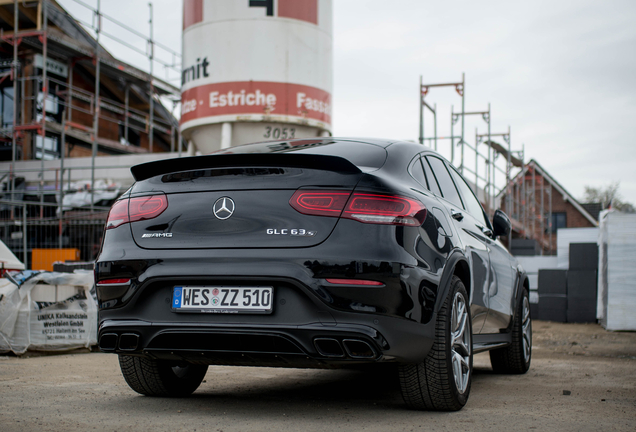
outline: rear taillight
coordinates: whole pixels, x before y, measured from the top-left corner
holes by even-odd
[[[345,210],[342,215],[342,217],[355,220],[366,223],[384,224],[410,226],[420,226],[424,221],[426,214],[426,210],[423,204],[415,200],[403,197],[372,194],[354,193],[350,199]]]
[[[370,280],[350,279],[339,279],[327,278],[326,281],[331,284],[340,285],[345,285],[368,286],[384,286],[384,283],[377,281]]]
[[[348,191],[311,191],[297,190],[290,200],[290,205],[299,212],[303,214],[323,216],[329,216],[338,217],[344,208],[351,193]]]
[[[133,222],[152,219],[158,216],[166,210],[168,206],[167,198],[164,194],[158,195],[139,197],[117,201],[112,207],[109,213],[106,225],[106,229],[110,229],[115,228],[125,223]]]
[[[106,230],[110,229],[115,228],[125,223],[129,222],[128,211],[128,199],[124,199],[116,202],[111,208],[109,212],[106,225]]]
[[[301,213],[310,215],[340,217],[351,219],[365,223],[398,225],[407,226],[420,226],[424,221],[426,214],[426,209],[424,205],[416,200],[399,196],[363,193],[359,192],[354,193],[338,191],[304,190],[297,190],[290,200],[290,205]]]
[[[129,211],[130,222],[152,219],[158,216],[166,210],[168,206],[167,197],[163,194],[159,195],[130,198]]]

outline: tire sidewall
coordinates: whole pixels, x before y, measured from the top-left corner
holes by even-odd
[[[446,365],[448,373],[451,378],[450,388],[455,399],[462,407],[467,403],[469,396],[472,383],[473,369],[473,348],[472,317],[470,311],[469,297],[462,281],[458,277],[457,280],[453,280],[452,286],[447,299],[448,303],[448,312],[446,315],[446,330],[445,334],[446,356]],[[467,308],[469,332],[470,336],[470,350],[469,363],[470,371],[468,383],[464,393],[460,393],[455,382],[452,364],[452,335],[452,309],[455,296],[458,291],[463,296]]]
[[[515,331],[519,331],[519,341],[520,341],[518,349],[520,350],[521,358],[524,359],[524,372],[528,371],[530,366],[532,358],[532,315],[529,316],[530,324],[530,353],[526,362],[524,357],[523,338],[523,324],[524,300],[527,299],[529,304],[529,295],[528,290],[524,288],[522,292],[522,296],[520,300],[517,312],[516,326]]]

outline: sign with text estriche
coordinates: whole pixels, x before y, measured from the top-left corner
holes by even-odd
[[[208,117],[231,115],[247,115],[288,116],[316,120],[327,124],[331,124],[331,96],[328,92],[311,86],[287,83],[248,81],[242,82],[227,82],[202,85],[185,90],[182,94],[182,108],[181,123],[193,120]]]

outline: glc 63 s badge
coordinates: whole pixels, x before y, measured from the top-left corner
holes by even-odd
[[[302,229],[267,229],[266,232],[269,235],[284,235],[295,236],[308,237],[312,237],[316,235],[317,231],[313,231]]]

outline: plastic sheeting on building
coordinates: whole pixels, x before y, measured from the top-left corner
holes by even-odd
[[[93,286],[93,273],[89,271],[78,271],[74,273],[62,273],[26,271],[18,273],[10,273],[0,281],[0,352],[12,352],[22,354],[28,350],[57,351],[88,347],[97,343],[97,304],[91,293]]]
[[[91,180],[76,182],[64,187],[69,191],[63,196],[63,207],[64,211],[70,210],[74,208],[81,207],[90,206],[92,196],[94,204],[104,201],[109,201],[118,198],[122,193],[122,187],[119,183],[108,180],[96,180],[93,195],[91,195]]]
[[[636,259],[636,214],[627,214],[612,210],[607,210],[600,213],[599,258],[599,282],[597,316],[606,330],[636,330],[636,267],[634,263]]]
[[[25,266],[1,240],[0,243],[0,271],[4,272],[6,270],[24,270]]]

